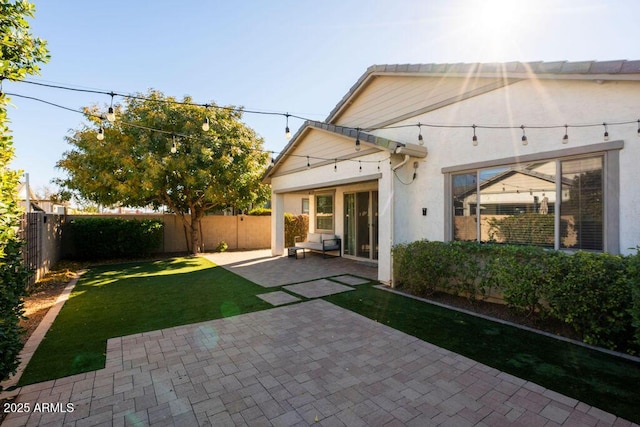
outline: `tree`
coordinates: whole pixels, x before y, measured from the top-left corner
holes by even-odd
[[[57,166],[68,172],[68,178],[56,181],[59,185],[81,197],[99,204],[138,207],[152,205],[157,208],[164,205],[181,217],[190,234],[191,252],[195,254],[201,251],[200,222],[207,211],[229,207],[245,209],[256,203],[262,203],[268,197],[268,188],[260,181],[267,164],[268,154],[262,150],[263,140],[251,129],[241,122],[242,112],[231,107],[220,108],[213,104],[207,109],[193,104],[190,96],[178,101],[157,91],[149,91],[146,95],[126,98],[125,104],[116,106],[117,119],[113,123],[101,121],[98,106],[86,108],[88,123],[68,136],[67,140],[74,148],[64,154]],[[104,125],[104,140],[96,140],[97,130]],[[203,132],[202,124],[205,117],[209,117],[210,129]]]
[[[19,363],[18,354],[22,347],[20,339],[21,331],[18,323],[23,311],[22,297],[24,294],[28,276],[21,259],[21,243],[16,234],[19,225],[20,213],[17,197],[17,188],[21,172],[8,169],[9,164],[14,156],[13,142],[7,123],[7,114],[6,107],[9,101],[0,91],[0,379],[6,378],[9,374],[14,373]],[[38,64],[48,61],[46,42],[31,35],[26,18],[33,17],[35,9],[33,5],[25,1],[12,2],[5,0],[0,0],[0,75],[2,79],[20,80],[26,76],[38,73],[39,69]]]

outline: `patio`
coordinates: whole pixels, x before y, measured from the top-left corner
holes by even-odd
[[[272,257],[270,249],[236,252],[208,253],[202,255],[213,262],[255,283],[265,287],[274,287],[341,275],[353,275],[367,278],[373,280],[377,280],[377,265],[372,263],[358,261],[342,257],[323,258],[321,253],[307,252],[305,258],[290,258],[286,256],[280,256]]]
[[[31,409],[42,403],[72,405],[73,411],[34,411],[9,414],[2,426],[47,425],[203,425],[441,425],[626,425],[630,423],[602,410],[479,363],[319,299],[324,288],[344,292],[358,285],[358,277],[375,277],[376,268],[344,259],[326,259],[312,255],[304,259],[270,257],[267,250],[204,255],[214,262],[267,288],[283,284],[286,291],[267,292],[262,295],[293,298],[292,293],[312,300],[247,314],[111,339],[107,343],[107,361],[105,369],[27,386],[18,391],[16,403],[29,403]]]

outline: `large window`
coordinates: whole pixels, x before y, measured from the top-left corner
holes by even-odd
[[[327,230],[333,231],[334,227],[334,216],[333,195],[316,195],[316,230]]]
[[[450,174],[453,240],[461,240],[535,245],[552,248],[583,249],[600,251],[604,249],[604,156],[594,155],[582,158],[543,160],[471,170]]]

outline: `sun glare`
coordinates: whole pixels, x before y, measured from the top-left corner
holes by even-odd
[[[469,2],[466,12],[467,18],[463,21],[472,24],[468,26],[473,29],[475,43],[478,47],[478,55],[486,59],[498,61],[513,59],[518,56],[518,41],[528,30],[531,19],[535,19],[534,14],[534,2],[526,0],[485,0]]]

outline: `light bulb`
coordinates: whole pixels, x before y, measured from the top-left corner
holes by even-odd
[[[287,140],[291,139],[291,135],[290,128],[287,126],[285,129],[285,136]]]
[[[522,145],[526,146],[527,144],[528,146],[528,140],[525,134],[524,136],[523,134],[522,139]]]
[[[355,144],[355,149],[356,151],[360,151],[361,147],[360,144],[360,140],[358,139],[356,139]]]
[[[108,112],[106,117],[109,122],[114,122],[116,117],[115,114],[113,107],[109,107]]]
[[[177,151],[177,146],[175,142],[175,140],[172,144],[171,149],[172,150],[170,150],[172,154],[175,154]]]
[[[472,139],[472,142],[473,146],[477,146],[478,144],[478,139],[476,135],[474,135]]]
[[[569,140],[568,134],[565,134],[562,139],[562,143],[564,144],[568,144]]]
[[[210,128],[210,124],[208,116],[207,118],[206,116],[204,122],[203,120],[202,129],[204,131],[208,131]]]
[[[101,126],[98,131],[97,135],[97,139],[101,141],[104,140],[104,130],[102,126]]]

